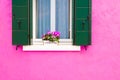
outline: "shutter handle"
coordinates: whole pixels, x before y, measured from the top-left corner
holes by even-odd
[[[82,30],[86,29],[85,28],[85,21],[83,19],[82,24]]]
[[[13,19],[15,19],[15,14],[13,14]]]
[[[21,27],[21,23],[22,23],[19,19],[18,24],[18,29],[22,28]]]
[[[90,19],[90,13],[87,17],[88,22]]]

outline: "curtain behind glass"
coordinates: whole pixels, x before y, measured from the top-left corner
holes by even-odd
[[[68,28],[69,24],[68,26],[69,22],[69,17],[68,19],[69,13],[68,15],[69,11],[69,0],[56,0],[56,30],[60,32],[61,34],[60,38],[64,39],[68,39],[69,37],[69,26]]]
[[[37,38],[41,38],[43,34],[48,33],[46,32],[50,31],[50,0],[38,0],[38,4],[37,2],[38,6],[37,4],[38,10],[38,27],[37,32],[38,30],[38,34]]]

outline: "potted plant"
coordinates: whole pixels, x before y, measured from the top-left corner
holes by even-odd
[[[60,32],[55,31],[53,32],[48,32],[42,36],[43,43],[43,45],[45,41],[48,41],[52,43],[59,43],[60,36]]]

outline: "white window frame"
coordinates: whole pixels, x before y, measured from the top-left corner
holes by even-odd
[[[78,46],[72,45],[72,41],[73,43],[72,38],[72,0],[70,0],[70,12],[69,10],[70,14],[70,25],[69,23],[70,27],[70,39],[60,39],[60,41],[59,45],[57,44],[43,44],[43,43],[42,39],[38,39],[37,36],[37,31],[36,33],[37,29],[37,26],[36,28],[37,24],[37,9],[36,0],[31,1],[33,2],[33,40],[32,38],[31,43],[32,45],[23,46],[23,50],[26,51],[80,51],[81,50],[80,46]],[[54,26],[54,28],[52,28],[52,31],[54,31],[55,26],[55,9],[54,11],[55,8],[50,9],[53,10],[50,12],[54,12],[52,14],[54,13],[54,17],[53,15],[49,15],[54,18],[53,22],[52,20],[51,22],[51,26]],[[50,4],[53,5],[50,7],[55,7],[55,0],[51,0],[54,2]]]
[[[37,3],[36,5],[37,1],[36,3],[37,0],[33,0],[33,39],[32,44],[42,44],[42,42],[43,44],[42,39],[38,39],[37,36],[37,26],[36,28],[37,24],[36,26],[37,22],[37,15],[38,17],[37,12]],[[69,23],[71,24],[69,24],[70,28],[70,39],[60,39],[60,43],[58,44],[65,44],[66,45],[67,44],[72,45],[72,3],[71,5],[72,1],[71,3],[72,0],[70,0],[70,17],[69,15],[70,19]],[[50,28],[51,31],[55,31],[55,22],[56,24],[55,20],[56,22],[55,17],[56,13],[55,15],[56,10],[55,12],[55,8],[56,4],[55,6],[56,1],[55,3],[56,0],[51,0],[50,4],[51,2],[51,9],[50,7],[51,12],[50,10],[51,13],[50,18],[51,16],[50,20],[51,18],[50,22],[50,26],[53,26],[51,27]]]

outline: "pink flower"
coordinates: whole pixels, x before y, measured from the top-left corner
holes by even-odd
[[[50,31],[46,33],[49,35],[52,33]]]
[[[53,35],[52,38],[56,38],[57,37]]]
[[[59,37],[61,35],[59,34],[55,35]]]
[[[56,31],[51,33],[55,36],[60,36],[60,33]]]

